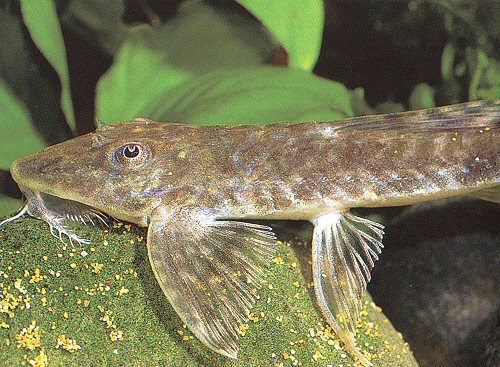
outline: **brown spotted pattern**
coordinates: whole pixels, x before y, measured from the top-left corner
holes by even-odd
[[[87,204],[121,219],[145,225],[152,210],[162,204],[172,207],[190,207],[205,208],[218,217],[252,217],[286,219],[310,219],[332,211],[351,207],[404,205],[419,201],[467,193],[496,185],[500,181],[499,148],[500,101],[472,103],[406,113],[361,117],[328,123],[309,122],[300,124],[282,123],[264,126],[193,126],[171,123],[161,123],[140,119],[102,128],[97,131],[45,149],[41,152],[18,160],[12,168],[12,175],[21,186]],[[140,167],[125,167],[116,156],[118,147],[128,143],[137,143],[147,147],[151,153]]]

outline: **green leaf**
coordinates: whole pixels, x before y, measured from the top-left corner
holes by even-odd
[[[351,91],[351,103],[355,116],[375,114],[377,112],[369,106],[365,99],[365,91],[361,86]]]
[[[414,110],[418,109],[431,108],[436,107],[434,98],[435,90],[431,86],[426,83],[420,83],[415,86],[413,90],[409,99],[410,105],[410,109]]]
[[[67,62],[66,51],[54,1],[50,0],[39,0],[35,1],[25,0],[21,0],[21,8],[24,21],[26,26],[30,33],[31,37],[44,56],[56,71],[60,79],[62,87],[61,96],[61,104],[66,118],[74,132],[76,129],[76,125],[70,89],[69,75]]]
[[[455,48],[452,42],[448,42],[445,47],[442,54],[441,59],[441,75],[444,80],[449,80],[454,78],[454,71],[453,71],[455,59]]]
[[[61,16],[61,22],[66,29],[66,27],[83,37],[92,44],[101,49],[109,54],[115,54],[119,49],[126,36],[127,31],[126,26],[122,20],[125,7],[123,0],[71,0]]]
[[[314,68],[320,52],[324,21],[324,6],[322,0],[305,0],[301,1],[291,0],[236,0],[265,25],[287,52],[289,56],[289,65],[292,67],[310,71]]]
[[[0,217],[4,217],[5,216],[10,215],[19,210],[22,206],[22,202],[20,199],[16,199],[2,194],[1,192],[0,194]]]
[[[329,121],[353,115],[350,100],[350,93],[342,84],[326,80],[301,70],[272,67],[256,67],[247,69],[226,71],[218,71],[200,76],[189,81],[169,92],[142,111],[141,115],[152,119],[200,124],[264,124],[282,121],[299,122],[312,120]]]
[[[36,130],[43,138],[47,145],[51,145],[67,139],[73,135],[67,123],[60,105],[60,88],[57,82],[57,74],[47,71],[47,62],[40,56],[31,40],[26,34],[26,29],[22,19],[21,14],[0,6],[0,48],[2,55],[0,59],[0,79],[9,87],[10,91],[27,109]],[[10,135],[7,138],[16,140],[21,137]],[[5,138],[1,135],[0,140]]]
[[[235,11],[194,1],[186,3],[179,11],[178,16],[169,22],[154,28],[148,25],[135,26],[130,32],[129,37],[120,49],[112,66],[98,83],[96,105],[97,117],[107,123],[129,119],[140,115],[151,104],[163,103],[159,99],[167,91],[193,77],[217,69],[259,65],[274,53],[275,45],[258,22],[246,14],[241,14]]]
[[[0,134],[3,138],[0,147],[0,169],[8,169],[15,159],[30,153],[36,152],[45,146],[42,138],[38,135],[34,129],[29,112],[23,104],[17,100],[5,83],[0,78]],[[7,137],[15,137],[15,139],[9,138]]]
[[[500,99],[500,63],[492,57],[486,65],[486,69],[484,72],[483,77],[480,84],[478,88],[477,95],[479,99]]]

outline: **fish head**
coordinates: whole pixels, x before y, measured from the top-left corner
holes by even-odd
[[[170,191],[169,187],[166,164],[170,151],[174,154],[176,136],[183,133],[174,127],[179,124],[172,124],[172,140],[168,139],[168,124],[158,123],[143,119],[137,119],[114,125],[100,127],[96,131],[46,148],[41,151],[16,160],[11,167],[11,175],[29,199],[28,191],[38,193],[88,206],[117,218],[143,225],[147,224],[147,217],[152,211]]]

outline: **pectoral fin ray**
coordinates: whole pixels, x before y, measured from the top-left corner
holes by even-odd
[[[313,237],[313,274],[316,294],[319,305],[334,330],[341,338],[351,352],[366,363],[370,364],[362,354],[356,349],[354,344],[355,324],[362,307],[362,297],[370,278],[370,272],[382,249],[383,226],[379,224],[353,215],[348,213],[336,213],[324,215],[316,219]]]
[[[198,339],[211,349],[226,356],[236,358],[238,350],[237,343],[239,326],[247,320],[249,310],[256,298],[254,291],[262,282],[264,265],[270,262],[275,250],[275,236],[270,227],[260,225],[234,221],[221,221],[196,211],[184,211],[170,214],[158,209],[152,218],[148,233],[148,255],[157,280],[166,296],[178,314]]]

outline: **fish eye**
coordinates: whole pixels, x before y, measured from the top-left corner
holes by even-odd
[[[142,165],[147,159],[150,155],[150,151],[148,147],[140,143],[133,142],[127,143],[117,148],[114,155],[117,160],[125,166],[130,167],[136,167]]]
[[[141,147],[139,145],[133,144],[135,145],[126,145],[123,150],[123,156],[126,158],[132,159],[135,158],[140,155],[141,151]]]

